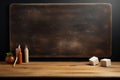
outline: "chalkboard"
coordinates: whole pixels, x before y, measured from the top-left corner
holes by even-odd
[[[37,57],[38,58],[87,58],[92,56],[105,57],[110,57],[112,53],[112,37],[111,39],[112,33],[112,5],[109,3],[12,3],[9,10],[10,12],[9,20],[10,24],[9,28],[10,34],[10,50],[15,52],[15,48],[20,44],[23,51],[24,50],[24,46],[27,45],[29,49],[30,53],[30,57],[33,58]]]

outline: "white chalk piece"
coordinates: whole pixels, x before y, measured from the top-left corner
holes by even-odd
[[[98,64],[99,64],[99,60],[98,57],[94,56],[90,58],[89,59],[89,64],[94,66]]]
[[[25,59],[25,63],[29,63],[29,50],[26,44],[24,51]]]
[[[111,59],[108,59],[104,58],[106,59],[101,59],[100,62],[102,67],[106,67],[111,66]]]

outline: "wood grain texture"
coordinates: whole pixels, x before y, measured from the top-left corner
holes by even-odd
[[[120,79],[120,62],[112,62],[112,66],[108,67],[101,67],[100,65],[92,66],[87,63],[89,62],[36,62],[24,63],[20,65],[21,64],[17,64],[16,67],[13,68],[12,65],[7,64],[3,62],[0,62],[0,77],[94,77],[92,78],[97,77],[119,77]]]
[[[30,57],[38,57],[42,58],[47,57],[59,57],[57,58],[65,57],[67,58],[72,57],[77,58],[75,57],[82,58],[87,58],[92,56],[105,57],[110,57],[111,55],[111,41],[112,27],[111,29],[112,23],[112,18],[111,20],[112,14],[112,8],[111,4],[107,3],[86,3],[81,4],[77,3],[48,3],[37,4],[27,3],[15,3],[10,5],[10,49],[11,51],[15,51],[15,49],[20,43],[22,48],[27,44],[30,50]]]

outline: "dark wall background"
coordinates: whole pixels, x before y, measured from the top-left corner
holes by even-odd
[[[114,61],[120,61],[120,4],[119,6],[120,0],[0,0],[0,61],[3,61],[4,60],[6,55],[4,54],[7,52],[9,52],[9,4],[12,3],[49,3],[47,2],[51,3],[54,2],[54,3],[58,2],[56,3],[60,2],[63,3],[61,2],[65,2],[76,3],[74,2],[81,3],[99,3],[97,2],[106,3],[112,3],[112,54],[111,59]],[[88,60],[86,59],[68,59],[71,60]],[[49,60],[55,60],[55,61],[59,59],[51,59]],[[61,60],[67,60],[65,59],[60,59]],[[35,59],[30,59],[33,60],[37,60]],[[19,26],[18,29],[19,31]],[[41,59],[44,60],[46,59]]]

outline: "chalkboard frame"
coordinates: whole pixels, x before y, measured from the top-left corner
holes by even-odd
[[[20,44],[23,52],[24,54],[24,46],[27,45],[30,51],[30,56],[31,58],[35,57],[40,58],[54,58],[52,57],[59,58],[87,58],[92,56],[105,57],[110,57],[112,53],[112,5],[109,3],[14,3],[10,4],[10,21],[9,19],[10,25],[10,51],[15,52],[15,48]],[[46,19],[47,17],[48,22],[50,21],[53,23],[44,24],[40,24],[42,25],[49,26],[48,24],[53,25],[56,30],[50,28],[48,29],[44,29],[48,31],[47,36],[45,32],[42,32],[43,28],[40,29],[42,29],[41,32],[43,33],[38,33],[37,29],[33,28],[31,28],[30,32],[29,32],[28,27],[27,29],[19,27],[20,23],[23,27],[22,23],[17,22],[13,22],[18,20],[18,18],[22,20],[25,18],[23,17],[17,17],[16,19],[16,14],[11,10],[15,10],[12,8],[17,5],[18,6],[27,6],[25,5],[32,6],[41,6],[45,9],[50,8],[47,6],[52,6],[51,8],[55,10],[54,13],[55,16],[56,11],[59,12],[59,9],[62,11],[63,7],[66,6],[71,6],[67,8],[64,9],[72,8],[70,9],[72,10],[76,9],[71,7],[72,6],[94,6],[94,8],[91,8],[96,10],[96,5],[103,6],[107,6],[108,10],[109,11],[108,14],[109,14],[107,18],[110,18],[108,19],[100,19],[103,20],[107,20],[108,21],[108,25],[105,22],[105,25],[104,27],[100,26],[103,28],[104,28],[107,34],[103,34],[103,29],[100,33],[94,33],[99,30],[97,29],[92,31],[91,29],[95,28],[95,24],[91,24],[92,26],[93,28],[86,30],[85,29],[80,27],[77,30],[81,30],[81,35],[82,33],[83,35],[82,30],[86,31],[85,36],[93,35],[95,36],[87,37],[90,38],[90,42],[89,41],[89,39],[85,38],[84,37],[84,36],[81,37],[77,40],[78,34],[76,35],[75,31],[73,36],[69,30],[67,34],[64,30],[68,29],[68,27],[61,29],[64,31],[62,35],[61,32],[54,36],[51,30],[55,31],[55,32],[59,31],[54,25],[50,16],[50,18],[48,21],[49,16],[45,17]],[[37,34],[45,34],[46,37],[44,38],[44,35],[41,35],[43,39],[38,39],[35,37],[34,36],[32,40],[37,40],[35,41],[28,41],[31,39],[29,38],[20,39],[24,37],[19,36],[21,35],[25,35],[27,34],[20,34],[25,32],[28,31],[27,33],[29,33],[29,37],[33,35],[31,33],[33,33],[37,30]],[[86,40],[82,40],[80,41],[84,41],[87,40],[88,42],[89,43],[97,44],[97,41],[101,43],[104,44],[104,42],[102,43],[103,40],[106,39],[105,45],[101,46],[98,45],[96,46],[101,48],[99,49],[98,50],[95,46],[87,46],[87,44],[84,43],[84,46],[86,46],[88,47],[87,48],[83,47],[83,44],[78,43],[76,42],[81,38]],[[88,21],[93,20],[93,21],[99,19],[97,20],[101,20],[96,17],[100,17],[104,18],[101,16],[96,16],[93,18],[92,19],[93,15],[85,15],[88,17],[84,17],[85,16],[84,14],[80,14],[81,18],[83,15],[83,20],[86,18],[87,18]],[[88,22],[81,21],[79,25],[77,22],[74,26],[76,25],[77,26],[81,25],[86,27],[86,24],[88,27],[90,24],[88,25]],[[60,39],[65,41],[58,42],[60,43],[58,45],[63,47],[54,48],[57,46],[53,43],[57,40],[61,40]],[[31,15],[38,14],[39,16],[40,12],[36,12],[34,8],[32,12],[28,11]],[[42,46],[38,46],[37,43],[34,44],[34,48],[32,42],[38,42],[41,41]],[[63,20],[63,18],[59,17],[59,19],[54,17],[54,19],[53,21],[57,20],[60,21],[60,19]],[[37,17],[39,17],[35,15],[34,17],[30,16],[36,20],[37,20]],[[108,12],[99,13],[95,12],[100,15]],[[51,42],[45,39],[47,37],[49,37],[49,40],[51,40]],[[66,36],[71,36],[69,37],[61,37],[62,36],[64,36],[65,33]],[[99,39],[93,38],[97,35],[95,34],[98,34],[97,37]],[[68,14],[67,16],[69,17],[73,17],[72,16]],[[44,20],[42,16],[42,19],[43,23],[44,23],[45,18]],[[21,13],[23,8],[23,11],[25,7],[22,7],[21,11]],[[73,40],[69,40],[73,37],[75,38]],[[37,25],[39,23],[34,23],[34,25]],[[98,37],[102,35],[102,39]],[[88,48],[94,49],[90,51]],[[49,10],[47,10],[46,9],[48,15],[49,11]],[[53,38],[56,38],[58,39],[54,40],[53,41]],[[67,14],[63,12],[60,13],[62,13],[66,15]],[[67,22],[67,26],[72,26],[68,24]],[[59,7],[57,11],[57,9],[56,6]],[[106,18],[107,14],[106,16],[106,13],[104,17]],[[73,45],[69,45],[70,42]],[[50,10],[50,15],[52,15],[51,12]],[[29,15],[26,15],[22,14],[22,15],[27,16]],[[106,11],[107,9],[106,9],[102,11]],[[92,41],[92,39],[97,39]],[[47,46],[44,46],[44,42],[45,44]],[[67,19],[72,19],[73,18],[69,18]],[[100,49],[104,49],[103,51],[101,50]],[[74,13],[78,15],[76,12]],[[103,21],[103,23],[101,22],[103,25],[104,23]],[[59,35],[60,37],[57,38]],[[80,48],[76,47],[79,46]],[[98,9],[100,9],[99,6]],[[16,13],[18,11],[14,12]],[[88,13],[89,12],[85,13],[88,14]],[[69,20],[67,21],[71,22]],[[76,22],[74,21],[73,21],[74,23]],[[59,24],[58,22],[57,26]],[[105,38],[106,36],[108,38]],[[14,9],[17,10],[19,9]],[[76,16],[75,17],[77,20]],[[77,19],[80,20],[82,19]],[[62,26],[65,24],[61,25]],[[32,31],[33,29],[33,32],[31,32]],[[48,35],[51,34],[53,35]],[[90,10],[92,11],[94,10]],[[80,13],[82,13],[81,11]],[[14,16],[14,20],[13,18]],[[78,18],[80,18],[79,16]],[[27,20],[29,20],[28,18]],[[76,32],[76,28],[75,30]],[[69,13],[69,10],[68,11]],[[66,21],[66,18],[65,19]],[[89,19],[91,20],[88,20]],[[14,24],[16,25],[13,25]],[[52,37],[52,40],[51,38]],[[25,40],[27,41],[24,41]],[[67,47],[69,48],[66,48]],[[92,47],[94,48],[91,48]],[[38,51],[35,51],[36,50]],[[89,53],[90,52],[92,53]],[[96,53],[93,53],[94,52]]]

